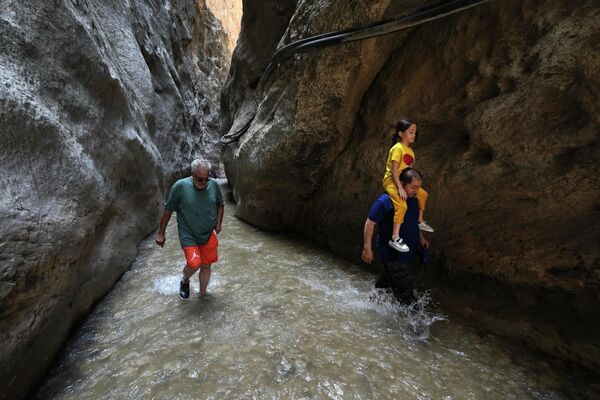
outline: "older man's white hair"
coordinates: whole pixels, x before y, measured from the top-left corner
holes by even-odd
[[[211,171],[211,166],[210,162],[204,159],[194,159],[191,164],[191,168],[192,172],[198,172],[201,170]]]

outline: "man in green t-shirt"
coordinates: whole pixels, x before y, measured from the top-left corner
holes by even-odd
[[[220,233],[224,209],[224,205],[219,185],[209,177],[211,166],[207,160],[194,160],[191,165],[192,176],[178,180],[171,188],[155,239],[156,244],[163,247],[166,240],[165,235],[165,230],[173,212],[177,213],[178,234],[181,246],[185,254],[186,264],[183,270],[183,277],[180,283],[179,296],[185,300],[189,298],[189,278],[200,268],[199,280],[200,284],[200,298],[205,295],[211,273],[211,265],[218,260],[218,243],[216,235]]]

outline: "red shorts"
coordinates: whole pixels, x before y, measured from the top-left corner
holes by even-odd
[[[218,254],[217,250],[218,246],[218,241],[214,232],[213,231],[206,244],[202,245],[187,246],[183,248],[185,255],[187,266],[194,269],[199,267],[201,265],[208,265],[218,261]]]

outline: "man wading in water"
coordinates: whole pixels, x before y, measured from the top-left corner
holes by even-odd
[[[186,260],[179,292],[180,297],[185,300],[189,299],[190,289],[189,280],[199,268],[200,297],[204,297],[211,275],[211,265],[218,260],[218,242],[216,235],[220,233],[221,229],[224,207],[221,191],[218,184],[209,177],[211,166],[207,160],[194,160],[191,165],[192,176],[178,180],[173,186],[170,191],[155,239],[156,244],[163,247],[166,240],[165,235],[165,230],[173,212],[177,212],[178,235]]]
[[[374,232],[377,227],[376,248],[377,255],[382,265],[381,276],[375,287],[391,287],[397,300],[407,304],[414,300],[409,274],[409,264],[417,255],[419,246],[424,253],[429,247],[429,243],[419,228],[419,206],[417,198],[417,193],[422,183],[422,176],[418,171],[412,168],[406,168],[400,173],[399,180],[407,195],[407,209],[400,232],[400,236],[409,248],[409,252],[398,252],[387,246],[392,234],[394,214],[394,207],[388,194],[381,194],[371,206],[364,228],[363,235],[364,244],[361,258],[365,262],[370,264],[374,259],[373,250],[371,245]]]

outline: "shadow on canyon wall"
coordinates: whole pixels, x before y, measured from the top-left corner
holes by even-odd
[[[238,217],[265,229],[292,230],[329,246],[334,252],[359,262],[362,226],[371,202],[381,191],[381,182],[392,129],[399,118],[409,117],[419,122],[420,136],[415,146],[417,167],[425,174],[425,188],[431,193],[426,216],[438,231],[432,238],[435,249],[434,265],[422,281],[438,288],[441,301],[480,325],[521,340],[538,349],[596,370],[600,365],[600,259],[598,248],[600,233],[599,181],[600,153],[598,149],[600,61],[598,22],[600,7],[595,1],[498,1],[400,33],[298,54],[283,62],[269,80],[260,99],[255,96],[259,77],[275,50],[301,38],[366,24],[424,5],[426,1],[393,1],[354,3],[336,0],[305,2],[287,1],[245,2],[242,29],[222,98],[222,132],[232,132],[244,125],[257,107],[257,113],[247,133],[236,143],[226,147],[224,157],[228,177],[234,188]]]

